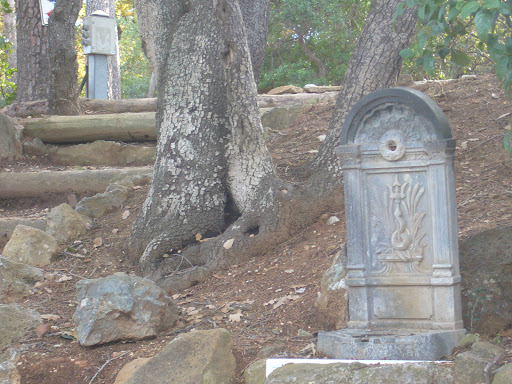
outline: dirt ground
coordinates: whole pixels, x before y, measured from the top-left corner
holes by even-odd
[[[146,187],[132,190],[128,201],[122,209],[96,221],[89,237],[68,245],[77,250],[81,257],[63,252],[56,261],[45,268],[47,279],[27,297],[23,304],[44,314],[58,315],[52,320],[46,320],[52,327],[50,333],[40,338],[31,332],[19,343],[22,353],[19,369],[24,384],[51,382],[55,384],[92,383],[112,383],[123,365],[136,358],[152,356],[181,332],[197,329],[226,328],[232,336],[237,364],[237,377],[233,383],[243,383],[243,370],[255,359],[273,356],[306,357],[315,355],[311,335],[332,328],[317,315],[315,305],[321,277],[345,238],[344,212],[329,212],[316,223],[271,251],[245,263],[220,271],[204,282],[174,296],[181,310],[181,317],[177,328],[165,336],[137,342],[118,342],[91,348],[81,347],[75,339],[72,318],[77,303],[75,285],[79,279],[104,277],[118,271],[133,273],[135,269],[126,256],[124,245],[132,223],[147,192]],[[416,86],[433,98],[447,115],[457,144],[455,166],[456,174],[460,240],[491,227],[510,225],[512,216],[512,161],[502,146],[502,140],[512,118],[512,105],[494,76],[486,75],[473,80],[457,80],[450,82],[434,82]],[[318,104],[299,122],[287,130],[269,133],[268,142],[278,170],[286,178],[293,178],[296,165],[312,157],[319,144],[318,136],[325,133],[334,107],[334,101]],[[45,199],[0,200],[0,216],[43,216],[53,207],[68,200],[66,196],[50,196]],[[20,164],[0,165],[2,171],[38,166],[38,159],[32,159]],[[511,329],[500,333],[503,345],[512,348]],[[326,225],[326,217],[337,215],[341,220],[333,225]],[[102,238],[102,245],[95,247],[94,240]]]

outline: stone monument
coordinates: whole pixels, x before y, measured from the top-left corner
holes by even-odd
[[[346,281],[348,292],[347,329],[321,333],[318,340],[319,351],[333,358],[355,359],[436,360],[449,355],[465,333],[462,322],[458,249],[457,217],[453,161],[455,145],[447,119],[439,107],[427,96],[415,90],[399,87],[375,92],[361,99],[348,114],[342,130],[341,145],[336,149],[342,160],[344,173],[348,263]]]

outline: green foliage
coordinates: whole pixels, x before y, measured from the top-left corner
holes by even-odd
[[[145,97],[148,89],[151,75],[151,71],[147,60],[143,52],[138,30],[138,26],[136,18],[130,15],[118,18],[118,23],[122,32],[119,45],[120,53],[120,65],[122,92],[122,98],[138,98]]]
[[[396,15],[402,13],[404,7],[412,7],[417,6],[422,28],[418,34],[418,39],[414,46],[399,53],[405,58],[416,58],[416,64],[422,66],[432,76],[435,72],[434,57],[442,63],[450,62],[462,68],[470,67],[473,63],[471,53],[456,44],[461,41],[472,41],[472,47],[488,60],[494,67],[497,76],[502,82],[507,93],[512,96],[512,13],[511,0],[407,0],[398,7]],[[510,131],[504,137],[504,148],[512,155],[512,146],[510,142]]]
[[[8,63],[9,55],[12,51],[12,44],[9,40],[5,38],[0,34],[0,107],[10,104],[15,99],[16,95],[16,84],[9,79],[16,73],[16,68],[11,68]]]
[[[303,86],[308,83],[323,84],[339,84],[344,74],[351,53],[364,22],[371,1],[367,0],[356,2],[352,0],[276,0],[271,2],[271,18],[269,24],[269,28],[266,57],[259,88],[266,89],[291,83],[299,86]],[[306,53],[300,43],[301,38],[306,49],[322,63],[326,70],[326,77],[321,79],[319,66]]]
[[[512,9],[510,5],[510,0],[505,1],[497,0],[407,0],[397,8],[397,15],[403,12],[404,7],[410,7],[417,6],[421,24],[416,43],[410,48],[399,53],[406,59],[416,59],[416,66],[422,66],[429,75],[434,76],[441,70],[450,65],[466,70],[475,71],[477,66],[494,66],[498,78],[504,82],[505,89],[510,93],[512,89],[512,48],[511,21]]]
[[[271,89],[283,85],[294,85],[302,87],[306,84],[311,83],[318,85],[327,85],[328,83],[327,79],[318,77],[317,72],[311,67],[311,63],[301,60],[299,62],[293,63],[284,63],[271,72],[264,72],[261,77],[259,84],[259,88],[264,89]]]

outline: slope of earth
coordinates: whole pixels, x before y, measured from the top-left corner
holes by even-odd
[[[47,381],[56,384],[79,383],[112,383],[122,366],[135,358],[152,356],[178,334],[193,329],[226,328],[232,336],[237,364],[237,377],[234,383],[243,383],[243,369],[257,358],[273,356],[312,356],[315,352],[310,335],[333,327],[318,316],[314,305],[323,272],[329,267],[336,252],[345,239],[344,212],[328,212],[314,224],[275,249],[243,264],[234,265],[228,270],[220,271],[204,282],[174,296],[181,309],[181,319],[176,329],[167,335],[146,341],[116,343],[90,348],[81,347],[74,338],[72,318],[76,304],[75,284],[79,279],[103,277],[119,271],[135,274],[135,268],[127,259],[124,247],[132,222],[144,199],[147,188],[135,188],[123,209],[96,221],[88,237],[71,245],[81,256],[63,251],[56,262],[44,268],[47,279],[22,303],[42,313],[59,315],[57,320],[49,320],[53,330],[41,339],[30,333],[20,343],[22,354],[19,368],[23,384],[33,384]],[[459,233],[461,240],[487,228],[510,224],[512,211],[511,159],[502,148],[502,140],[512,117],[512,104],[502,91],[499,83],[494,76],[488,75],[472,80],[457,80],[449,82],[432,82],[415,85],[434,99],[447,115],[457,142],[456,161],[457,193],[459,213]],[[293,179],[298,166],[312,158],[320,143],[318,136],[325,134],[335,104],[331,101],[315,105],[303,119],[287,130],[269,133],[268,142],[277,167],[284,178]],[[67,201],[65,196],[54,196],[47,201],[19,202],[24,212],[37,212],[44,217],[44,210]],[[11,212],[16,209],[17,201],[3,201],[0,207]],[[333,225],[327,225],[326,219],[334,214],[341,220]]]

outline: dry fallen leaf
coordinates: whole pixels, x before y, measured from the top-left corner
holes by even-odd
[[[196,241],[201,241],[202,237],[203,236],[199,233],[198,232],[195,236]]]
[[[290,274],[294,272],[294,269],[288,269],[284,271],[285,273]]]
[[[112,230],[112,234],[116,235],[119,231],[119,229],[117,228],[115,228]]]
[[[124,220],[126,219],[130,216],[130,212],[129,210],[125,210],[122,215],[122,219]]]
[[[94,239],[93,245],[96,249],[97,248],[103,245],[103,241],[101,237],[97,237],[99,238]]]
[[[234,242],[234,238],[232,239],[230,239],[226,241],[223,245],[223,247],[227,250],[228,250],[232,248]]]

